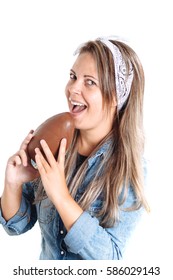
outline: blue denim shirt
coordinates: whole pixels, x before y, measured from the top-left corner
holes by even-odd
[[[105,260],[115,260],[122,259],[123,253],[127,242],[141,215],[142,209],[128,212],[121,210],[120,209],[119,220],[112,228],[104,228],[99,225],[99,220],[94,216],[101,206],[101,202],[99,198],[92,204],[88,210],[83,212],[68,232],[66,230],[61,219],[59,214],[54,206],[48,198],[45,199],[35,205],[32,203],[34,196],[34,186],[32,181],[23,185],[23,193],[20,208],[16,214],[9,221],[5,221],[0,210],[0,222],[9,235],[18,235],[24,233],[32,228],[38,219],[38,221],[40,226],[42,239],[42,250],[40,255],[40,259],[55,260]],[[96,171],[101,160],[109,147],[109,141],[100,148],[92,158],[88,159],[88,167],[86,176],[77,194],[76,199],[78,199],[85,188],[92,179],[92,174]],[[134,193],[131,186],[129,186],[128,195],[123,207],[127,207],[132,205],[135,199]]]

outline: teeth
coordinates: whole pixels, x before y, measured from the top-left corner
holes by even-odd
[[[84,104],[72,101],[70,97],[69,100],[70,101],[72,105],[83,106],[84,106]]]
[[[79,103],[71,101],[71,104],[74,105],[80,106],[84,106],[84,104]]]

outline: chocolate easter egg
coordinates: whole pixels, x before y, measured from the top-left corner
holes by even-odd
[[[49,118],[40,125],[34,132],[33,137],[29,143],[28,146],[28,154],[34,167],[35,157],[35,148],[38,147],[42,152],[44,154],[40,144],[40,140],[43,139],[46,141],[55,158],[57,158],[58,154],[59,145],[62,138],[66,138],[67,140],[67,150],[70,144],[71,144],[74,132],[75,127],[74,126],[73,118],[69,112],[65,112],[63,113],[57,114]]]

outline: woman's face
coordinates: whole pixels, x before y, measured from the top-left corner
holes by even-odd
[[[68,102],[69,108],[74,120],[76,128],[82,130],[94,130],[98,132],[105,130],[106,133],[109,132],[112,126],[112,121],[115,110],[115,106],[112,106],[109,111],[109,114],[107,114],[106,110],[103,110],[103,101],[102,94],[100,88],[97,70],[96,64],[94,59],[90,53],[81,53],[77,58],[70,72],[70,79],[66,86],[66,95]]]

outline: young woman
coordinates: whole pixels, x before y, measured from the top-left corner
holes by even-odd
[[[47,162],[37,147],[35,161],[39,171],[34,170],[28,163],[27,154],[27,146],[32,137],[32,131],[24,140],[19,151],[8,160],[6,171],[4,191],[1,200],[1,222],[8,234],[13,235],[21,234],[32,228],[38,219],[42,237],[42,248],[40,259],[56,259],[83,260],[121,259],[127,242],[139,219],[143,210],[148,208],[144,195],[144,186],[145,168],[143,158],[144,139],[143,134],[143,109],[144,75],[141,63],[135,52],[128,46],[122,42],[99,37],[96,41],[90,41],[80,46],[76,51],[78,55],[70,72],[70,78],[66,88],[66,95],[70,112],[73,117],[76,128],[72,144],[66,153],[66,139],[62,139],[57,160],[53,156],[46,142],[41,139],[41,145],[47,157]],[[37,171],[40,175],[39,179],[33,180]]]

